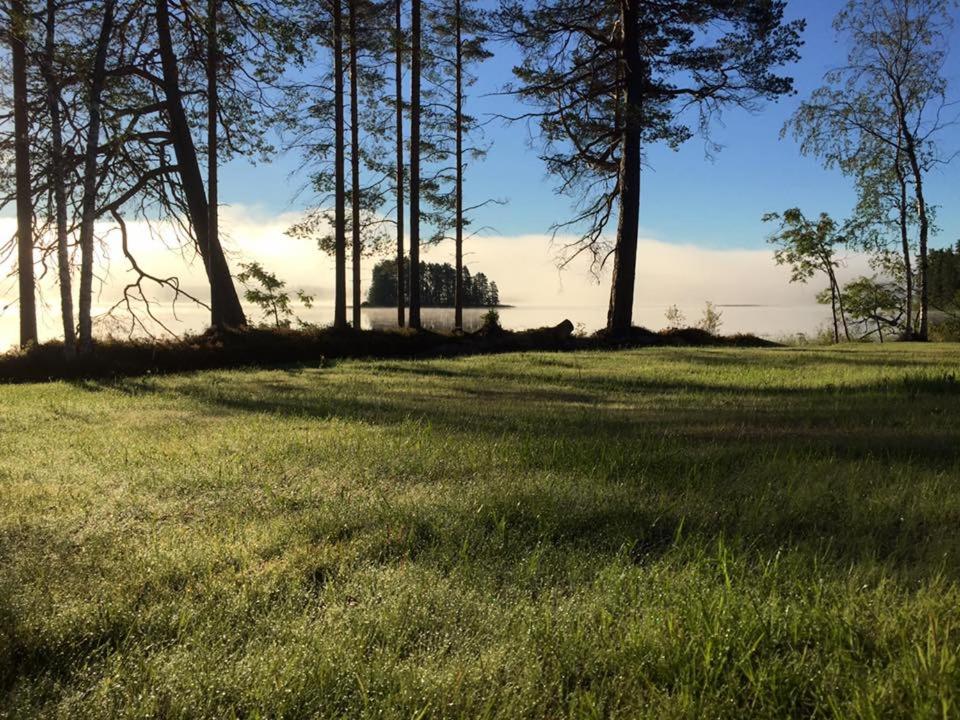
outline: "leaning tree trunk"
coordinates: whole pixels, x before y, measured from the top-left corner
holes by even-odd
[[[343,76],[343,47],[342,0],[333,0],[333,19],[335,103],[335,294],[334,327],[342,329],[346,327],[346,256],[345,207],[344,85]]]
[[[196,150],[182,101],[177,57],[174,49],[170,27],[168,0],[156,0],[156,17],[158,46],[162,69],[164,94],[171,138],[177,160],[180,179],[197,245],[205,266],[211,291],[211,323],[218,328],[245,326],[246,321],[219,238],[211,237],[209,223],[209,207]]]
[[[395,83],[396,105],[396,151],[397,219],[397,260],[396,264],[397,278],[397,295],[398,327],[405,327],[405,283],[404,230],[404,186],[405,180],[403,118],[403,88],[402,79],[403,57],[402,12],[403,0],[395,0]]]
[[[421,289],[419,251],[420,239],[420,157],[421,71],[421,0],[412,0],[411,26],[411,128],[410,189],[410,292],[409,325],[415,329],[421,329],[421,312],[420,301]]]
[[[60,107],[61,97],[55,64],[56,18],[56,4],[54,0],[46,0],[46,35],[43,73],[46,87],[47,105],[50,125],[51,159],[50,181],[53,189],[55,212],[57,258],[62,321],[64,332],[64,356],[69,361],[76,355],[76,334],[75,330],[68,239],[67,197]]]
[[[360,330],[361,324],[361,239],[360,216],[360,166],[358,72],[358,40],[356,19],[358,0],[350,0],[349,39],[350,86],[351,98],[350,102],[351,124],[351,202],[352,213],[351,218],[352,242],[352,321],[354,329]]]
[[[463,330],[463,79],[462,75],[463,67],[462,14],[461,0],[454,0],[456,53],[455,64],[455,155],[456,165],[455,210],[456,214],[455,225],[455,329],[459,331]]]
[[[10,0],[10,37],[13,80],[15,151],[15,175],[17,230],[20,342],[21,348],[38,342],[36,310],[33,246],[33,215],[28,108],[26,42],[29,21],[22,0]]]
[[[623,49],[622,77],[625,88],[625,112],[622,135],[622,154],[619,175],[619,195],[620,205],[607,329],[613,334],[624,334],[631,329],[635,281],[639,224],[641,156],[642,61],[639,48],[638,25],[638,0],[621,0],[622,45]]]
[[[101,97],[105,81],[106,60],[114,18],[115,0],[107,0],[104,6],[104,12],[94,57],[90,89],[87,101],[88,122],[82,186],[81,217],[79,240],[81,259],[79,299],[79,346],[81,354],[92,350],[92,308],[94,245],[94,224],[97,214],[98,156],[101,119]]]

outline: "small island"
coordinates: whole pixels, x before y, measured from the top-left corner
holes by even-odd
[[[456,270],[450,263],[430,263],[420,262],[421,290],[421,307],[451,308],[455,307],[456,281]],[[397,303],[397,264],[395,259],[382,260],[373,268],[371,282],[363,308],[395,307]],[[463,308],[480,308],[503,307],[500,303],[499,289],[496,282],[491,280],[482,272],[472,275],[468,267],[463,266]],[[409,280],[405,285],[405,305],[409,306]]]

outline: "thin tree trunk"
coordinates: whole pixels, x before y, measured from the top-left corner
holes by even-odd
[[[46,34],[44,64],[44,74],[47,93],[47,103],[50,122],[51,148],[51,181],[54,197],[57,255],[62,321],[64,332],[64,355],[68,361],[76,355],[76,335],[73,312],[72,284],[69,260],[66,180],[65,175],[60,105],[61,99],[55,64],[56,18],[56,0],[46,0]]]
[[[463,83],[462,72],[463,68],[462,11],[461,0],[455,0],[454,6],[455,18],[456,54],[455,70],[456,96],[455,100],[456,166],[456,179],[455,198],[456,208],[455,253],[456,276],[455,283],[455,330],[463,331]]]
[[[334,327],[342,329],[346,327],[346,256],[345,207],[345,171],[344,108],[343,50],[342,0],[333,0],[333,27],[335,100],[335,292]]]
[[[829,278],[831,285],[831,290],[835,307],[834,312],[834,320],[836,325],[838,317],[844,331],[844,336],[847,341],[851,339],[845,315],[842,298],[841,288],[829,259],[824,257],[823,261],[826,265]],[[839,341],[839,335],[837,331],[836,336],[837,343]]]
[[[906,325],[904,334],[907,339],[913,339],[914,334],[913,319],[913,272],[910,253],[908,230],[907,205],[907,184],[902,165],[902,149],[897,147],[896,171],[900,192],[899,216],[898,220],[901,238],[905,277],[906,305]]]
[[[405,268],[404,245],[404,191],[405,177],[403,136],[403,86],[402,79],[403,57],[402,8],[403,0],[395,0],[395,82],[396,104],[396,172],[397,194],[397,293],[398,325],[403,328],[405,324]]]
[[[36,310],[33,248],[33,213],[30,159],[27,77],[26,41],[29,21],[22,0],[10,0],[10,29],[13,81],[15,148],[15,174],[17,229],[20,342],[21,348],[38,342]]]
[[[623,334],[631,329],[636,269],[640,201],[641,145],[642,61],[639,50],[638,23],[638,0],[621,0],[621,15],[623,52],[622,63],[626,105],[623,130],[621,165],[619,175],[619,196],[620,206],[607,329],[613,334]]]
[[[836,344],[839,344],[840,340],[839,331],[839,322],[837,310],[837,294],[835,285],[831,278],[831,303],[834,333],[834,339]]]
[[[350,0],[349,43],[350,81],[351,145],[352,255],[352,319],[354,329],[360,330],[361,324],[361,250],[360,205],[360,175],[359,158],[360,154],[359,133],[358,63],[358,40],[356,19],[358,0]]]
[[[924,194],[924,179],[918,156],[916,141],[908,125],[906,115],[906,106],[899,86],[894,97],[894,102],[898,115],[898,124],[903,137],[904,147],[914,180],[915,193],[920,226],[919,230],[920,296],[920,315],[918,333],[918,339],[925,342],[929,339],[929,329],[928,316],[929,312],[928,253],[929,219]]]
[[[163,87],[173,147],[177,158],[180,179],[197,245],[206,269],[211,290],[211,321],[213,326],[219,328],[244,326],[246,321],[222,247],[217,238],[213,238],[209,231],[209,206],[195,147],[182,101],[177,60],[170,29],[168,0],[156,0],[157,38],[164,82]]]
[[[107,0],[104,6],[103,17],[94,57],[91,84],[87,101],[88,123],[84,163],[81,208],[81,222],[79,240],[81,259],[79,299],[79,347],[82,354],[92,349],[92,303],[94,244],[94,224],[97,213],[97,191],[98,157],[101,119],[101,96],[105,80],[106,60],[114,18],[115,0]]]
[[[218,23],[219,0],[207,0],[207,51],[206,66],[208,99],[207,106],[207,134],[208,150],[207,167],[208,177],[207,181],[208,189],[208,247],[219,244],[219,227],[218,138],[219,87],[218,82],[219,52]],[[219,297],[220,291],[218,274],[207,272],[211,288],[211,297]]]
[[[421,289],[419,251],[420,237],[420,161],[421,65],[421,0],[412,0],[411,27],[411,146],[410,173],[410,293],[409,326],[415,329],[421,329],[421,314],[420,299]]]

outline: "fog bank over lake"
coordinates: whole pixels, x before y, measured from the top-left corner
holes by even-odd
[[[771,251],[762,246],[763,238],[749,239],[758,249],[711,249],[648,238],[639,243],[634,323],[657,330],[666,324],[665,309],[676,303],[690,324],[696,324],[709,300],[723,311],[722,333],[748,332],[775,338],[803,333],[809,335],[828,322],[830,309],[817,305],[813,299],[824,283],[816,281],[806,286],[789,283],[789,272],[775,265]],[[566,318],[590,333],[605,324],[609,284],[609,267],[594,275],[586,256],[578,258],[561,271],[556,267],[560,247],[571,238],[550,239],[549,235],[479,236],[465,245],[465,263],[473,273],[482,272],[499,285],[502,303],[511,306],[499,310],[503,327],[515,329],[554,325]],[[317,297],[314,309],[296,308],[302,320],[322,325],[332,322],[333,262],[309,241],[293,239],[284,233],[301,214],[266,215],[251,207],[223,207],[223,221],[234,274],[242,262],[255,260],[287,282],[291,293],[301,288]],[[171,228],[155,227],[153,234],[143,222],[129,222],[130,246],[145,270],[161,277],[178,276],[184,288],[201,299],[207,296],[202,267],[192,250],[180,251]],[[111,264],[94,299],[95,312],[104,313],[122,298],[124,286],[136,279],[118,249],[119,235],[108,226],[98,228]],[[207,311],[182,300],[172,312],[169,292],[145,282],[144,286],[158,319],[176,333],[201,331],[207,323]],[[0,351],[15,346],[18,336],[16,281],[9,262],[0,269]],[[57,291],[50,276],[41,282],[39,321],[42,340],[61,335]],[[395,310],[364,309],[363,322],[366,327],[389,325],[395,321]],[[453,262],[453,243],[423,249],[422,260],[429,262]],[[847,258],[840,279],[871,273],[864,258],[857,256]],[[101,323],[101,332],[124,334],[130,323],[123,309],[116,310],[116,319]],[[452,310],[424,309],[424,322],[430,325],[452,324]],[[0,234],[11,235],[16,225],[12,218],[0,218]],[[371,271],[378,258],[364,258],[364,296]],[[467,310],[468,324],[477,322],[483,311]],[[249,309],[250,321],[260,320],[255,310]]]

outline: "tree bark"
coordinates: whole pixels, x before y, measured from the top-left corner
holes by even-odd
[[[917,336],[919,340],[926,342],[929,338],[929,330],[928,315],[929,311],[928,256],[929,221],[924,194],[924,180],[916,145],[916,140],[907,123],[906,103],[902,96],[901,88],[897,85],[894,95],[894,103],[898,116],[898,123],[903,137],[904,147],[914,181],[915,192],[919,221],[919,246],[920,318]]]
[[[346,312],[346,244],[345,221],[345,167],[344,116],[343,45],[342,0],[333,0],[333,36],[335,98],[335,272],[335,294],[334,327],[341,329],[347,327]]]
[[[904,266],[905,282],[906,323],[904,334],[907,339],[913,339],[914,334],[913,319],[913,272],[911,260],[908,230],[907,203],[907,184],[902,165],[902,149],[897,147],[896,172],[900,193],[898,225],[900,230]]]
[[[104,6],[104,12],[94,57],[90,89],[87,101],[88,121],[84,163],[81,209],[81,222],[79,240],[81,259],[79,299],[79,348],[81,353],[88,353],[92,347],[92,303],[94,244],[94,224],[97,214],[97,193],[98,157],[101,119],[101,97],[105,79],[106,60],[114,18],[115,0],[107,0]]]
[[[209,242],[208,246],[220,246],[219,233],[219,202],[218,157],[219,140],[218,135],[219,91],[218,81],[219,55],[218,21],[219,7],[219,0],[207,0],[207,54],[206,63],[207,85],[207,139],[208,145],[207,174],[208,196],[207,217]],[[221,280],[217,274],[207,272],[211,288],[211,297],[220,297],[222,291],[219,285]],[[220,325],[214,320],[215,327]]]
[[[10,0],[10,35],[13,82],[15,150],[15,179],[17,228],[20,346],[25,347],[38,342],[36,310],[33,246],[33,214],[28,107],[26,42],[29,22],[22,0]]]
[[[360,205],[360,166],[358,72],[358,40],[356,19],[358,0],[350,0],[349,31],[350,94],[351,136],[351,186],[352,214],[351,218],[352,240],[352,320],[354,329],[361,329],[361,250]]]
[[[622,76],[625,87],[625,113],[622,136],[622,154],[619,175],[619,213],[612,282],[607,327],[612,334],[623,334],[631,329],[636,269],[640,201],[641,149],[642,59],[640,54],[638,32],[639,0],[621,0],[622,50]]]
[[[397,228],[397,293],[398,327],[405,327],[405,272],[404,241],[404,191],[405,177],[403,135],[403,86],[402,79],[403,57],[402,8],[403,0],[395,0],[395,83],[396,105],[396,140]]]
[[[455,138],[456,174],[455,201],[456,205],[455,232],[455,265],[456,269],[455,292],[455,330],[463,331],[463,76],[462,9],[461,0],[454,0],[456,50],[455,69],[455,115]]]
[[[415,329],[421,329],[421,315],[420,298],[421,292],[419,251],[420,237],[420,157],[421,69],[421,0],[412,0],[411,25],[411,121],[410,198],[410,291],[409,326]]]
[[[205,266],[211,291],[211,323],[217,328],[245,326],[246,321],[226,259],[218,239],[211,236],[209,224],[209,207],[195,147],[182,101],[178,64],[170,29],[168,0],[156,0],[156,16],[158,43],[164,83],[163,87],[172,142],[178,163],[180,179],[197,245]]]
[[[57,257],[62,321],[64,332],[64,355],[68,361],[76,355],[76,333],[75,329],[68,238],[67,197],[62,134],[62,121],[60,109],[61,95],[55,63],[56,21],[56,0],[46,0],[46,32],[43,74],[45,79],[48,112],[50,123],[51,153],[51,181],[54,199]]]

